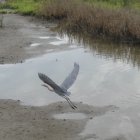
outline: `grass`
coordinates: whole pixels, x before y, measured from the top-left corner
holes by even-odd
[[[39,5],[41,4],[41,0],[7,0],[7,2],[3,4],[0,4],[0,8],[2,12],[2,8],[4,12],[5,9],[13,9],[15,13],[20,13],[26,15],[36,15],[38,11]]]
[[[7,2],[5,3],[0,4],[0,11],[2,11],[4,9],[15,9],[15,12],[18,12],[24,14],[38,14],[38,10],[40,6],[41,6],[43,1],[46,3],[44,4],[49,4],[49,3],[53,4],[52,6],[56,5],[53,3],[57,3],[57,7],[58,6],[58,2],[60,1],[59,5],[61,5],[66,6],[62,3],[65,3],[66,0],[61,0],[63,1],[57,0],[59,1],[50,0],[7,0]],[[71,3],[71,4],[76,2],[84,4],[85,3],[94,4],[95,7],[106,8],[113,9],[122,8],[126,8],[139,9],[140,11],[140,1],[138,0],[71,0]],[[68,4],[69,2],[70,0],[68,0]],[[58,8],[56,7],[55,7],[56,9]]]
[[[4,27],[3,26],[3,16],[4,15],[0,14],[0,28]]]
[[[56,19],[60,21],[61,21],[60,27],[67,32],[77,32],[85,34],[93,37],[97,37],[97,36],[104,39],[108,39],[119,42],[123,42],[140,43],[140,14],[134,10],[129,10],[126,8],[113,9],[115,8],[109,9],[105,8],[97,7],[97,5],[89,4],[89,2],[84,2],[76,0],[46,0],[44,4],[40,13],[41,14],[45,17],[49,19]]]
[[[110,8],[116,9],[117,8],[122,8],[127,7],[135,9],[140,9],[140,4],[139,0],[84,0],[85,2],[94,3],[97,7]]]
[[[73,32],[82,33],[89,36],[93,37],[97,37],[98,36],[100,38],[123,42],[138,42],[140,45],[140,1],[138,0],[7,0],[7,2],[3,4],[0,4],[0,12],[5,12],[4,9],[14,9],[14,12],[19,13],[21,13],[25,15],[37,15],[42,16],[48,19],[53,19],[57,20],[62,24],[59,24],[60,29],[67,32],[71,33]]]
[[[28,0],[11,0],[10,2],[9,0],[9,4],[12,8],[16,9],[17,12],[24,14],[29,14],[27,15],[32,14],[36,14],[39,3],[39,1],[31,0],[26,1]]]

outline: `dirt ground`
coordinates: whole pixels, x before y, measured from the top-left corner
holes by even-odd
[[[87,121],[92,119],[95,117],[103,115],[107,112],[110,111],[115,111],[116,109],[114,106],[96,107],[91,106],[82,104],[83,103],[76,103],[78,109],[74,110],[70,108],[68,104],[65,102],[59,102],[51,104],[47,106],[37,107],[20,105],[20,101],[6,100],[0,100],[0,139],[5,140],[57,140],[83,140],[91,138],[94,139],[98,139],[98,135],[97,137],[96,134],[84,135],[85,136],[79,134],[84,130],[85,124],[86,126]],[[57,119],[53,116],[57,114],[70,113],[81,113],[85,114],[85,118],[81,119]]]
[[[43,36],[44,32],[46,34],[47,32],[48,36],[50,36],[54,34],[50,31],[49,30],[50,27],[48,23],[45,25],[44,25],[36,19],[32,17],[24,17],[19,15],[5,14],[3,20],[3,28],[0,28],[0,64],[11,63],[22,63],[25,59],[33,57],[45,53],[45,50],[50,48],[51,47],[52,49],[52,46],[46,46],[41,45],[37,48],[32,48],[30,47],[34,42],[39,41],[39,44],[41,41],[36,37]],[[51,24],[51,26],[56,26],[52,24]]]

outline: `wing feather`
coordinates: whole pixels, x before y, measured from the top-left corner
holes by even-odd
[[[39,73],[38,74],[39,78],[45,83],[52,87],[53,89],[57,89],[60,88],[56,83],[47,76],[45,74]]]
[[[79,64],[75,63],[74,62],[74,67],[72,71],[66,78],[61,85],[61,89],[62,88],[66,90],[72,86],[72,85],[75,81],[79,72]]]

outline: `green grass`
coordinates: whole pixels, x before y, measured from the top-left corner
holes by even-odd
[[[2,4],[0,4],[0,9],[14,9],[14,10],[16,13],[20,13],[26,15],[32,15],[37,14],[39,6],[40,6],[42,0],[8,0],[6,3]]]
[[[14,9],[14,12],[19,13],[30,15],[34,15],[39,13],[39,8],[41,5],[43,1],[49,1],[47,0],[7,0],[7,2],[3,4],[0,4],[0,13],[4,13],[7,11],[4,9]],[[138,0],[72,0],[75,1],[84,2],[92,4],[97,7],[113,9],[122,8],[126,7],[134,9],[139,9],[140,11],[140,1]],[[51,1],[53,0],[48,0]]]
[[[24,14],[36,14],[36,13],[38,9],[39,1],[31,0],[11,0],[8,2],[10,6],[16,10],[18,12]]]
[[[52,19],[59,20],[62,26],[66,31],[73,32],[81,32],[87,34],[94,37],[94,36],[98,36],[102,38],[109,38],[112,40],[121,41],[134,42],[138,42],[140,43],[140,8],[140,0],[6,0],[8,1],[4,4],[0,4],[0,12],[6,12],[2,10],[11,9],[15,11],[13,12],[20,13],[26,15],[37,15],[42,16],[48,19]],[[137,10],[134,9],[138,9],[137,13]]]

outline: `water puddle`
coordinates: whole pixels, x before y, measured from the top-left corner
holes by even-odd
[[[54,42],[49,43],[53,45],[59,45],[67,43],[64,41],[56,41]]]
[[[49,39],[51,37],[47,36],[41,36],[37,38],[41,39]]]
[[[62,38],[58,36],[56,36],[56,40],[52,42],[49,43],[49,44],[58,46],[61,45],[68,44],[69,42],[69,38],[66,36],[65,36]]]
[[[55,114],[54,117],[56,119],[72,119],[76,120],[85,119],[86,117],[86,115],[82,113],[65,113],[61,114]]]
[[[131,65],[124,63],[120,60],[115,61],[115,62],[111,59],[107,59],[101,58],[97,55],[93,55],[93,53],[89,52],[85,52],[84,48],[80,48],[72,50],[66,50],[58,52],[52,52],[52,50],[49,50],[51,53],[44,55],[40,57],[27,60],[24,64],[8,65],[0,65],[0,77],[1,75],[0,81],[1,85],[0,92],[0,98],[7,98],[18,99],[22,100],[25,104],[38,105],[45,105],[62,99],[53,93],[51,93],[45,88],[41,86],[42,82],[38,77],[38,72],[44,73],[54,80],[57,84],[61,84],[66,77],[71,71],[75,62],[79,63],[80,69],[78,77],[74,85],[70,89],[71,93],[71,99],[75,101],[81,101],[92,105],[96,105],[100,106],[114,104],[112,105],[127,107],[134,105],[139,104],[140,100],[140,92],[139,94],[140,89],[139,85],[140,81],[140,74],[138,69],[131,66]]]
[[[30,45],[30,48],[40,46],[42,44],[38,43],[34,43]]]

